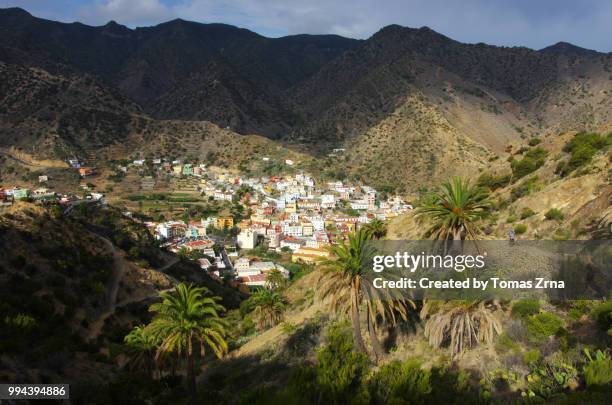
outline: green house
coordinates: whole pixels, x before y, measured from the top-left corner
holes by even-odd
[[[19,189],[15,189],[13,192],[13,196],[15,200],[19,200],[28,198],[30,194],[30,190],[26,188],[21,188]]]

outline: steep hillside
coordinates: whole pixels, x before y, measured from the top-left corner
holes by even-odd
[[[2,129],[0,137],[0,145],[26,148],[44,156],[65,156],[71,150],[85,149],[91,146],[101,147],[124,139],[129,133],[132,114],[138,113],[139,109],[136,105],[130,102],[117,91],[104,86],[94,77],[86,75],[53,75],[41,69],[21,67],[0,62],[0,125]]]
[[[535,147],[525,144],[502,156],[506,158],[489,162],[484,169],[465,176],[491,191],[492,207],[491,213],[480,225],[485,239],[506,239],[510,229],[519,229],[519,239],[553,239],[557,240],[576,239],[609,239],[612,235],[609,230],[612,219],[612,180],[610,168],[612,134],[604,135],[569,132],[561,135],[546,135]],[[388,239],[420,239],[423,235],[424,226],[415,219],[414,212],[390,221]],[[598,147],[585,154],[584,144],[575,154],[569,148],[578,138],[586,139],[594,135],[600,139]],[[542,161],[527,170],[521,169],[528,166],[511,163],[527,161],[535,149],[543,155]]]
[[[316,74],[294,88],[296,107],[305,124],[294,131],[294,139],[304,143],[314,138],[325,141],[318,146],[343,144],[354,152],[357,162],[372,160],[379,166],[392,168],[381,172],[387,183],[399,184],[414,190],[418,185],[408,173],[413,172],[419,177],[426,173],[428,181],[434,182],[440,180],[435,170],[420,170],[414,167],[413,154],[402,151],[403,145],[417,138],[432,139],[431,147],[435,149],[437,133],[449,138],[459,136],[470,139],[492,153],[501,154],[507,146],[528,137],[571,130],[597,129],[610,122],[612,104],[611,56],[575,47],[557,46],[538,51],[522,48],[504,48],[479,44],[473,45],[458,43],[427,28],[415,29],[390,26],[383,29],[365,42],[326,65]],[[461,166],[475,168],[483,160],[464,157],[457,173],[462,173]],[[444,159],[444,154],[434,152],[431,166]],[[385,156],[378,153],[378,149],[389,149],[388,139],[393,139],[393,147]],[[360,171],[368,167],[357,163]],[[403,164],[403,171],[396,167]]]
[[[185,121],[155,120],[143,113],[138,106],[93,76],[69,74],[65,75],[53,74],[38,68],[27,68],[0,62],[0,147],[18,148],[44,158],[64,158],[76,156],[93,163],[105,158],[120,158],[150,154],[181,157],[191,156],[203,160],[208,156],[214,156],[217,162],[229,165],[238,165],[241,161],[256,158],[260,154],[294,154],[262,137],[240,135],[206,121]]]
[[[122,353],[116,349],[130,328],[148,320],[147,306],[158,298],[159,292],[172,289],[177,278],[207,287],[222,298],[227,308],[237,307],[241,296],[239,292],[214,281],[191,262],[184,262],[158,249],[143,225],[123,216],[117,209],[79,206],[68,215],[57,209],[46,210],[32,204],[19,203],[0,214],[0,248],[4,253],[0,259],[0,304],[1,334],[0,378],[4,381],[58,382],[63,379],[71,381],[77,391],[84,383],[101,384],[121,370],[115,363],[115,357]]]
[[[329,35],[314,36],[302,35],[273,39],[263,37],[250,31],[223,24],[202,24],[180,20],[175,20],[152,27],[131,29],[112,22],[100,27],[92,27],[77,23],[66,24],[35,18],[20,8],[0,10],[0,33],[3,39],[0,49],[0,60],[47,69],[53,72],[75,71],[91,73],[103,78],[158,118],[205,119],[224,127],[229,126],[242,133],[255,131],[272,135],[279,125],[283,124],[282,117],[260,115],[261,111],[282,109],[278,96],[280,91],[311,75],[327,62],[360,41]],[[229,104],[229,111],[219,110],[217,105]]]

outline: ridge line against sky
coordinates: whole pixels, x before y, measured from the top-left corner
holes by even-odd
[[[469,43],[481,42],[504,46],[525,46],[538,49],[563,41],[585,48],[605,52],[612,52],[612,1],[598,0],[378,0],[149,0],[0,0],[0,7],[21,7],[37,17],[66,22],[78,21],[91,25],[102,25],[111,20],[132,27],[153,25],[177,18],[206,23],[219,22],[246,28],[265,36],[274,37],[297,34],[335,34],[364,40],[383,27],[392,24],[413,27],[427,26],[438,32],[458,41]]]

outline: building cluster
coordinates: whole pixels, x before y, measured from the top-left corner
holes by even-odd
[[[64,204],[68,204],[72,202],[84,200],[100,200],[103,198],[103,194],[94,192],[89,192],[84,195],[68,194],[64,194],[58,193],[53,190],[44,187],[32,189],[24,187],[16,187],[6,188],[0,187],[0,206],[7,206],[12,205],[15,201],[24,200],[28,200],[36,202],[44,202]]]
[[[412,208],[399,197],[381,200],[373,187],[348,185],[340,181],[327,182],[320,185],[309,175],[302,173],[294,175],[249,178],[230,173],[211,171],[200,165],[189,165],[186,173],[184,163],[181,170],[176,169],[178,163],[170,170],[182,176],[198,176],[198,191],[211,199],[240,203],[251,216],[236,223],[228,216],[211,216],[195,222],[172,221],[148,224],[151,230],[157,238],[164,241],[172,251],[194,250],[191,244],[199,245],[201,240],[208,240],[207,232],[211,229],[236,229],[235,247],[243,251],[248,251],[260,247],[273,251],[289,253],[293,262],[314,263],[329,257],[329,246],[347,238],[350,233],[375,219],[386,220],[401,214]],[[268,272],[276,268],[278,264],[250,260],[236,255],[232,264],[230,259],[228,269],[221,252],[214,253],[208,245],[207,258],[201,262],[203,268],[223,266],[226,270],[231,270],[236,278],[248,285],[262,285]],[[203,169],[195,175],[194,168]],[[281,266],[280,273],[288,275]]]

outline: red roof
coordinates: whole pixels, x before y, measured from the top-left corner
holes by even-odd
[[[257,282],[266,281],[267,275],[265,274],[255,274],[257,275],[241,276],[239,279],[240,281],[245,283],[248,282]]]
[[[194,241],[185,243],[184,246],[189,247],[195,247],[208,246],[212,246],[213,244],[213,242],[212,241],[204,240],[197,240],[199,241]]]

